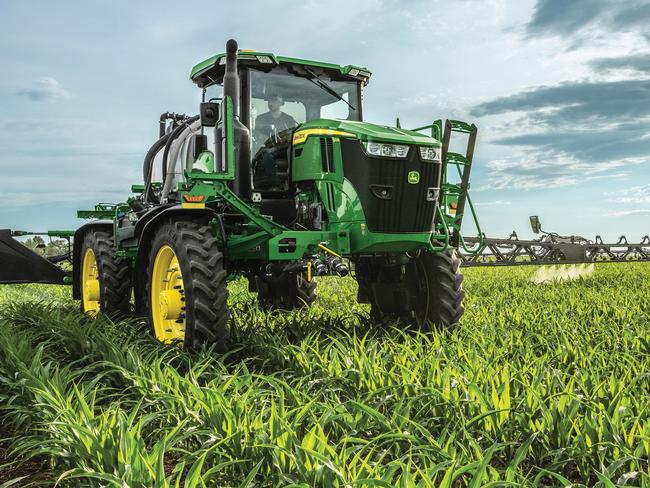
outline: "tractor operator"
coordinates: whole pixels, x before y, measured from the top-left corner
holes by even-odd
[[[294,118],[290,115],[281,111],[281,108],[284,103],[283,96],[279,94],[272,94],[268,100],[268,107],[269,111],[258,116],[255,121],[255,131],[261,134],[263,140],[270,136],[274,127],[276,133],[296,127],[298,124]]]
[[[264,186],[268,190],[276,190],[281,189],[285,186],[286,175],[282,176],[278,174],[278,159],[286,160],[286,147],[273,147],[273,143],[267,148],[269,138],[277,142],[277,134],[297,126],[297,121],[290,115],[281,111],[284,100],[282,94],[274,93],[267,99],[269,111],[256,117],[254,131],[255,146],[260,147],[253,159],[258,160],[254,164],[254,180],[258,187]]]

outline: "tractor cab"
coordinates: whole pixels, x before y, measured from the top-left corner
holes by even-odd
[[[294,190],[291,185],[290,168],[290,151],[293,132],[304,123],[319,119],[354,121],[362,121],[363,88],[367,84],[370,72],[364,68],[338,65],[279,56],[267,53],[239,50],[237,54],[239,86],[238,98],[239,120],[249,131],[250,191],[259,195],[270,204],[269,213],[274,214],[281,220],[283,212],[273,211],[279,206],[277,200],[291,199],[292,207]],[[224,81],[226,54],[219,54],[199,64],[192,70],[191,79],[204,90],[204,100],[219,92]]]

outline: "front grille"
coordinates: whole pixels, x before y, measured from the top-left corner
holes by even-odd
[[[345,177],[353,184],[358,195],[365,213],[368,230],[375,232],[405,233],[410,232],[428,232],[431,228],[435,210],[436,202],[427,200],[427,188],[438,188],[440,180],[440,163],[425,163],[421,161],[416,146],[411,146],[407,159],[391,159],[367,156],[359,141],[342,139],[341,144],[344,173]],[[409,184],[408,176],[411,171],[416,171],[420,174],[419,184]],[[377,188],[388,191],[390,198],[378,196]]]

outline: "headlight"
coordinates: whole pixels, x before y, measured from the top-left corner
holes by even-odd
[[[273,64],[273,60],[271,57],[264,55],[260,55],[262,56],[256,56],[257,61],[263,64]]]
[[[437,147],[427,146],[419,146],[420,155],[422,160],[431,161],[440,160],[441,148]]]
[[[374,156],[394,158],[405,158],[407,155],[409,150],[409,146],[374,142],[362,142],[367,153],[368,154]]]

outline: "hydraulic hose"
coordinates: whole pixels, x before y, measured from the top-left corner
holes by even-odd
[[[170,137],[166,142],[164,151],[163,155],[162,168],[162,176],[164,182],[167,175],[167,168],[169,152],[171,147],[172,142],[191,124],[200,118],[199,114],[188,119],[182,123],[175,129],[171,133]]]
[[[173,186],[175,176],[182,174],[182,167],[180,172],[177,172],[178,162],[178,157],[184,146],[190,146],[187,143],[188,138],[193,134],[199,131],[201,127],[201,121],[197,119],[185,128],[172,143],[169,153],[166,175],[164,181],[161,197],[161,201],[165,201],[167,198]]]
[[[171,149],[169,157],[168,172],[175,170],[176,166],[177,166],[176,161],[184,147],[190,147],[186,140],[191,136],[199,132],[201,128],[201,123],[199,119],[189,125],[178,137]],[[190,152],[185,151],[187,158]]]
[[[153,170],[153,162],[157,154],[160,150],[167,142],[171,134],[169,133],[164,135],[154,143],[146,154],[143,164],[143,178],[145,185],[144,197],[145,201],[153,200],[153,193],[151,190],[151,181]]]
[[[171,143],[185,127],[189,123],[195,120],[198,120],[199,116],[198,115],[191,118],[182,123],[175,129],[169,133],[163,136],[151,146],[145,158],[143,165],[143,176],[145,184],[144,199],[146,201],[152,201],[156,200],[155,196],[152,190],[151,182],[153,171],[153,163],[156,156],[163,146],[165,148],[165,152],[163,158],[162,173],[163,171],[163,182],[166,177],[166,171],[167,157]]]

